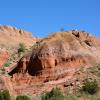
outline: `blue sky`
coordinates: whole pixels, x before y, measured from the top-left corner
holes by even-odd
[[[21,28],[31,32],[36,36],[46,36],[50,33],[52,32],[59,31],[62,27],[66,30],[76,29],[83,30],[84,30],[93,34],[97,36],[98,37],[100,37],[100,0],[0,0],[0,24],[7,25],[16,26],[17,28]]]

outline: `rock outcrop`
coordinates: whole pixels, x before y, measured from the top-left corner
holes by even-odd
[[[98,54],[100,51],[99,52],[100,46],[99,48],[100,42],[98,43],[97,44],[96,40],[100,41],[100,40],[95,38],[91,36],[90,37],[88,33],[73,31],[67,31],[69,32],[65,32],[55,33],[52,35],[40,41],[35,44],[33,49],[31,55],[27,55],[20,60],[17,67],[19,68],[19,73],[20,71],[20,70],[24,70],[25,73],[28,72],[28,74],[32,75],[32,76],[39,72],[48,68],[49,69],[54,69],[59,67],[64,68],[79,66],[85,64],[91,64],[93,60],[94,62],[99,60],[98,59],[100,58],[100,55]],[[21,62],[23,62],[22,66],[21,63]],[[25,68],[23,67],[26,66]],[[24,64],[25,63],[27,64]]]
[[[70,78],[72,78],[75,73],[75,71],[79,69],[81,67],[88,67],[95,63],[96,63],[100,62],[100,39],[95,38],[94,36],[90,36],[89,34],[85,32],[78,31],[72,30],[74,31],[58,32],[54,33],[49,36],[46,38],[42,39],[35,44],[31,53],[27,55],[26,55],[22,58],[20,60],[18,63],[18,64],[15,69],[14,69],[9,73],[12,77],[11,80],[15,90],[18,90],[18,86],[15,85],[18,83],[20,84],[21,94],[23,90],[25,92],[23,89],[23,84],[25,84],[29,86],[33,84],[35,85],[38,84],[56,84],[56,85],[64,82]],[[40,90],[43,91],[43,90],[44,89]]]
[[[19,44],[19,43],[23,43],[27,46],[31,46],[36,42],[38,38],[34,37],[33,37],[31,32],[23,31],[25,30],[14,28],[16,27],[8,26],[0,26],[0,46],[4,47],[5,46],[15,46]]]
[[[5,65],[5,63],[7,60],[9,56],[8,52],[6,50],[2,49],[0,51],[0,68],[4,63]]]

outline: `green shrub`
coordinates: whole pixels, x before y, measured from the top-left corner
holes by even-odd
[[[0,100],[11,100],[11,98],[9,92],[10,91],[5,90],[3,91],[1,91],[0,94]]]
[[[65,100],[78,100],[76,96],[72,95],[68,95],[66,98],[68,99]]]
[[[99,87],[97,81],[95,80],[91,81],[87,80],[86,81],[83,86],[82,89],[84,91],[92,95],[96,93],[97,92]]]
[[[10,65],[10,63],[8,62],[4,64],[4,67],[9,67]]]
[[[16,100],[29,100],[31,99],[27,96],[18,96],[17,95]]]
[[[25,52],[26,48],[24,44],[22,43],[20,43],[19,46],[18,52]]]
[[[25,52],[26,48],[24,44],[22,43],[19,44],[18,52],[19,56],[23,53]]]
[[[48,92],[43,95],[42,96],[41,100],[66,100],[65,96],[62,94],[59,88],[54,88],[49,92]]]

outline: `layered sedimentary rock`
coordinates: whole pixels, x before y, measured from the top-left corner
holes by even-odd
[[[75,71],[79,69],[81,67],[88,67],[95,63],[96,63],[100,62],[100,39],[98,39],[93,36],[91,36],[86,32],[77,31],[73,30],[74,31],[58,32],[54,33],[49,36],[46,38],[42,39],[35,44],[31,53],[26,55],[20,59],[20,60],[15,68],[8,73],[12,76],[11,80],[13,85],[16,90],[18,89],[16,85],[18,82],[20,85],[20,86],[24,84],[28,85],[45,84],[57,84],[65,82],[67,79],[72,78],[75,73]],[[23,88],[23,87],[24,86],[20,87],[22,94]],[[41,92],[43,90],[42,88]]]
[[[66,68],[71,67],[75,67],[86,64],[91,64],[93,60],[94,61],[98,61],[100,57],[100,55],[98,54],[100,51],[99,52],[100,46],[100,40],[95,38],[96,37],[90,36],[89,35],[89,34],[84,32],[74,31],[69,31],[67,32],[63,32],[55,33],[48,37],[40,41],[35,44],[31,54],[29,55],[25,55],[19,62],[17,68],[18,68],[18,72],[20,72],[20,70],[23,70],[23,72],[27,73],[33,76],[37,73],[45,70],[46,69]],[[20,64],[23,63],[22,65]],[[23,67],[26,66],[25,68]]]

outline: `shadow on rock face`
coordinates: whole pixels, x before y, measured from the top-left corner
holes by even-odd
[[[29,61],[25,60],[24,62],[23,59],[23,58],[20,60],[15,68],[9,72],[9,76],[10,74],[11,76],[16,73],[20,73],[24,74],[28,73],[29,75],[34,76],[38,74],[40,74],[40,73],[42,69],[42,65],[41,61],[38,57],[37,55],[35,58],[31,57]]]
[[[42,69],[42,65],[41,60],[37,57],[39,56],[35,57],[34,59],[31,58],[27,68],[28,72],[28,74],[30,74],[32,76],[36,75],[40,73]]]

